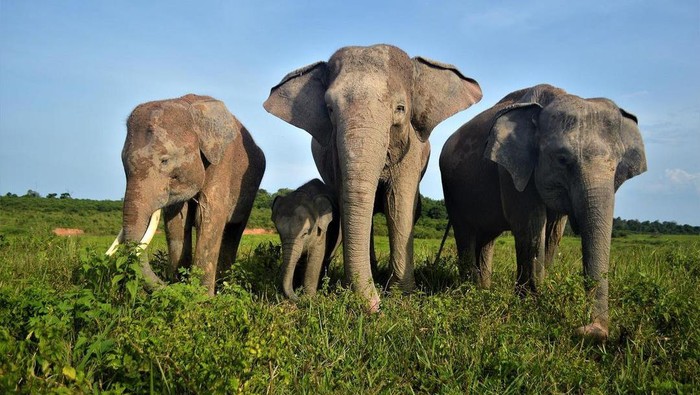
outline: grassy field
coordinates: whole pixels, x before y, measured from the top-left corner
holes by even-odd
[[[564,238],[560,255],[539,296],[520,300],[513,294],[515,259],[512,237],[497,240],[493,289],[484,291],[458,281],[453,244],[448,243],[444,260],[432,262],[440,240],[416,240],[418,293],[384,295],[381,314],[366,316],[354,295],[341,287],[342,264],[334,261],[319,296],[294,304],[282,299],[278,286],[280,254],[276,235],[245,236],[237,264],[215,298],[204,297],[195,272],[184,281],[147,295],[141,288],[137,257],[127,251],[110,260],[101,255],[112,240],[107,236],[59,237],[10,235],[0,238],[0,393],[91,392],[126,393],[400,393],[694,393],[700,390],[700,236],[632,236],[613,240],[611,264],[611,338],[604,346],[585,345],[573,336],[573,328],[587,322],[578,238]],[[150,260],[158,267],[164,266],[164,241],[161,235],[149,249]],[[387,239],[377,238],[381,261],[379,281],[386,278]]]

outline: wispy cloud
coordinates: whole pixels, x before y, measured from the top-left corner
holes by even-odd
[[[700,173],[691,173],[684,170],[676,168],[677,169],[665,169],[665,175],[666,179],[671,186],[678,188],[693,188],[698,196],[700,196]]]

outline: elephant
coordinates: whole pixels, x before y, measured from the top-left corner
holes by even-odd
[[[440,156],[440,169],[447,211],[454,230],[460,264],[471,271],[473,280],[483,287],[490,286],[494,240],[502,231],[511,230],[515,239],[517,267],[517,291],[521,294],[536,292],[545,275],[545,261],[549,260],[547,241],[557,244],[567,216],[574,231],[581,235],[584,283],[593,300],[590,323],[576,329],[576,333],[594,341],[606,341],[608,334],[608,272],[615,192],[623,182],[646,171],[647,166],[643,142],[635,116],[620,108],[612,100],[601,98],[585,99],[568,93],[554,86],[543,84],[510,93],[495,105],[481,113],[458,129],[445,143]]]
[[[216,278],[229,269],[235,259],[238,247],[265,169],[265,158],[263,152],[255,143],[247,129],[229,112],[224,103],[211,97],[189,94],[179,98],[148,102],[135,107],[127,121],[127,134],[122,153],[122,159],[127,181],[123,207],[123,228],[115,243],[139,240],[147,229],[149,217],[163,209],[172,276],[177,274],[177,267],[190,267],[192,263],[192,226],[197,230],[194,264],[203,271],[202,283],[210,295],[214,295]],[[153,288],[164,284],[145,259],[141,261],[142,268],[148,287]],[[155,231],[155,226],[150,226],[148,231]]]
[[[272,219],[282,242],[283,260],[283,291],[286,297],[292,300],[299,300],[294,291],[294,284],[295,270],[299,261],[305,258],[306,264],[303,278],[304,292],[313,297],[316,293],[323,269],[327,269],[340,242],[340,219],[338,207],[333,190],[319,179],[313,179],[298,188],[286,196],[279,196],[274,199],[272,206]]]
[[[387,219],[390,247],[390,262],[393,274],[390,285],[396,284],[407,293],[415,287],[413,268],[413,233],[414,213],[418,200],[423,150],[434,127],[443,120],[479,101],[482,96],[481,89],[476,81],[463,75],[454,66],[418,57],[410,58],[403,50],[391,45],[380,44],[366,47],[354,46],[340,48],[326,61],[317,62],[289,73],[272,90],[263,107],[270,113],[287,122],[308,132],[319,146],[328,152],[332,164],[331,183],[335,190],[340,209],[345,273],[356,293],[360,296],[369,312],[378,312],[380,299],[373,281],[369,259],[370,236],[375,199],[381,199]]]

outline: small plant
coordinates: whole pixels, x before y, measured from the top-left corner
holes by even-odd
[[[233,266],[229,274],[222,280],[237,284],[249,292],[266,296],[274,299],[278,293],[278,284],[280,276],[281,259],[282,253],[280,244],[276,244],[268,241],[259,244],[244,258],[240,257]]]
[[[76,284],[81,285],[88,289],[92,290],[96,297],[119,304],[134,304],[139,293],[143,292],[142,287],[144,280],[141,270],[140,259],[146,259],[140,256],[140,250],[136,243],[128,243],[120,246],[115,254],[109,256],[91,251],[86,252],[81,258],[80,263],[74,274]]]

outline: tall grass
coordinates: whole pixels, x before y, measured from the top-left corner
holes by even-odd
[[[0,248],[0,392],[35,392],[281,393],[694,393],[700,389],[700,237],[638,237],[613,240],[611,264],[611,337],[604,346],[586,345],[573,336],[573,328],[588,321],[581,273],[579,240],[567,237],[539,295],[519,300],[514,294],[515,256],[512,237],[497,240],[493,289],[484,291],[458,281],[453,243],[449,243],[441,260],[433,262],[439,240],[421,240],[415,243],[418,291],[408,296],[394,291],[384,295],[380,314],[367,315],[353,293],[342,287],[342,262],[336,258],[317,298],[304,298],[297,304],[282,299],[279,289],[280,251],[276,236],[245,236],[238,259],[216,298],[207,297],[200,286],[197,271],[186,273],[184,281],[147,295],[139,285],[138,258],[125,249],[112,259],[101,255],[111,240],[107,237],[61,238],[6,237]],[[388,277],[386,239],[379,237],[380,278]],[[154,266],[165,265],[162,236],[149,254]]]

